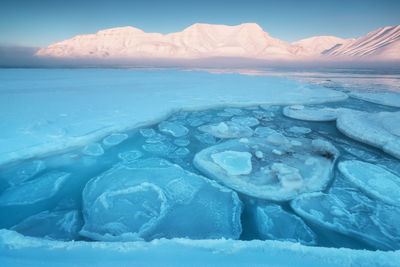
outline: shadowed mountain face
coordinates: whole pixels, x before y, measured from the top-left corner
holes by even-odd
[[[337,45],[331,49],[324,52],[324,55],[335,56],[348,57],[352,57],[375,58],[383,60],[400,60],[400,25],[393,27],[388,27],[380,28],[370,33],[355,40],[352,40],[345,42],[341,45]]]

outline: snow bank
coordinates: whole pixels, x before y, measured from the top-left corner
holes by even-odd
[[[13,231],[2,229],[0,233],[0,261],[3,266],[70,266],[74,265],[85,266],[103,266],[131,264],[138,266],[147,266],[151,265],[164,266],[204,266],[205,262],[209,266],[265,265],[282,266],[326,266],[396,266],[400,260],[400,251],[389,252],[358,250],[315,247],[308,247],[296,243],[276,241],[237,241],[221,239],[217,240],[200,240],[174,239],[170,240],[162,239],[149,242],[68,242],[52,241],[23,236]]]
[[[299,104],[313,104],[347,99],[346,94],[319,87],[274,77],[260,77],[235,74],[211,74],[206,72],[184,71],[154,71],[92,69],[3,69],[0,72],[0,130],[0,164],[82,146],[115,132],[120,132],[157,122],[165,118],[175,111],[183,109],[194,110],[220,106],[246,106],[258,104],[286,105]]]

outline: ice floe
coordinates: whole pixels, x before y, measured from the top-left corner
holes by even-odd
[[[100,156],[104,154],[104,150],[100,143],[93,143],[88,145],[83,148],[82,153],[89,156],[93,156],[95,157]]]
[[[24,182],[30,179],[39,173],[46,169],[46,165],[44,161],[40,160],[32,160],[34,161],[30,161],[23,163],[16,165],[18,166],[7,168],[1,175],[1,177],[5,179],[10,185],[16,185]]]
[[[231,119],[232,122],[246,126],[251,127],[257,126],[259,123],[258,119],[257,119],[253,117],[237,116],[236,116]]]
[[[121,159],[126,162],[130,162],[138,159],[142,157],[144,153],[138,150],[129,150],[131,151],[127,151],[119,153],[118,156]]]
[[[400,112],[387,112],[371,113],[347,109],[341,111],[336,124],[338,129],[344,134],[353,139],[379,148],[391,155],[400,159]]]
[[[68,211],[44,211],[37,214],[31,216],[27,218],[18,224],[12,227],[11,229],[28,236],[43,237],[51,239],[62,240],[76,240],[79,235],[79,231],[82,226],[82,220],[77,210],[72,210]]]
[[[128,137],[128,135],[126,134],[115,133],[113,134],[112,134],[103,139],[103,144],[107,146],[114,146],[119,144],[126,140]]]
[[[3,192],[0,196],[0,206],[23,205],[27,205],[34,204],[41,201],[48,199],[54,196],[62,187],[67,180],[70,175],[69,173],[57,171],[52,171],[39,176],[34,179],[24,183],[14,186],[10,187]]]
[[[389,106],[396,107],[400,107],[400,95],[399,93],[387,92],[371,93],[363,92],[354,92],[350,94],[350,96],[356,98],[373,103]]]
[[[187,135],[189,131],[186,127],[177,123],[166,121],[162,121],[158,126],[158,127],[161,132],[169,134],[175,137],[181,137]]]
[[[179,237],[186,237],[194,239],[221,238],[221,237],[237,239],[241,233],[241,226],[240,217],[242,209],[242,205],[236,193],[198,175],[186,171],[176,165],[169,164],[161,160],[157,165],[157,159],[141,161],[140,166],[128,165],[117,165],[89,182],[83,192],[83,199],[85,224],[80,234],[96,240],[148,240],[164,237],[168,238]],[[196,216],[187,216],[192,213]]]
[[[375,202],[353,190],[347,190],[336,188],[327,193],[317,192],[305,194],[299,196],[290,203],[295,212],[308,221],[326,228],[357,239],[368,244],[373,248],[378,249],[400,249],[400,240],[398,235],[393,235],[387,234],[388,232],[397,234],[400,233],[400,226],[398,223],[400,216],[400,208],[386,205]]]
[[[311,121],[333,121],[337,119],[338,115],[338,111],[337,109],[329,108],[306,107],[302,105],[292,105],[294,106],[289,106],[284,108],[283,110],[283,114],[288,117],[291,118],[300,120]]]
[[[316,236],[312,230],[303,222],[301,218],[282,209],[282,207],[278,205],[274,204],[269,204],[267,205],[261,205],[257,206],[256,211],[256,221],[258,232],[262,239],[284,240],[285,241],[299,242],[305,244],[315,244],[316,240]]]
[[[326,145],[312,145],[313,140],[304,138],[291,138],[275,133],[266,138],[244,138],[231,140],[205,149],[197,153],[194,158],[194,165],[205,175],[218,181],[233,189],[250,196],[265,199],[279,201],[289,200],[304,192],[318,191],[324,189],[331,177],[333,166],[338,154],[337,150],[332,145],[328,149]],[[297,142],[295,146],[291,144]]]
[[[388,204],[400,206],[400,177],[379,166],[373,164],[355,160],[350,160],[346,161],[342,161],[337,165],[341,173],[353,184],[372,198],[378,199]]]
[[[230,138],[249,137],[253,135],[253,131],[250,127],[233,122],[229,121],[225,122],[221,122],[216,124],[203,125],[198,128],[200,131],[208,133],[218,138]]]

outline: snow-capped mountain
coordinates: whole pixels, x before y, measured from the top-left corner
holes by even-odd
[[[220,56],[225,57],[244,57],[270,59],[279,58],[293,58],[300,55],[305,55],[306,53],[302,47],[296,46],[272,37],[259,26],[254,23],[240,24],[242,25],[233,26],[202,24],[195,24],[180,32],[163,35],[158,33],[146,33],[139,29],[132,27],[126,27],[109,29],[100,31],[95,34],[79,35],[71,39],[56,43],[49,46],[38,51],[36,55],[43,56],[71,58],[159,58],[196,58]]]
[[[272,37],[258,25],[254,23],[247,23],[235,26],[203,24],[197,23],[179,32],[167,34],[153,33],[147,33],[131,26],[102,30],[96,33],[76,36],[71,39],[55,43],[45,48],[40,49],[35,55],[40,56],[58,58],[124,59],[138,58],[143,59],[187,59],[217,57],[237,57],[273,60],[277,59],[292,60],[313,60],[317,59],[334,60],[371,59],[386,60],[400,60],[400,26],[381,28],[357,39],[344,39],[333,36],[317,36],[290,43]]]
[[[313,55],[318,55],[322,52],[335,46],[335,45],[342,44],[347,43],[345,42],[356,40],[354,39],[343,39],[338,37],[332,36],[316,36],[309,38],[300,40],[292,43],[292,45],[294,45],[302,47],[306,50],[308,54]]]
[[[374,58],[384,60],[396,60],[400,59],[400,25],[396,26],[392,26],[380,28],[368,34],[357,39],[334,47],[322,53],[327,56],[357,57],[368,58]]]

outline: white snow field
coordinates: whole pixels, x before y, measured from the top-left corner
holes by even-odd
[[[102,69],[1,69],[0,77],[0,266],[108,266],[112,265],[159,266],[254,266],[397,266],[400,261],[400,187],[399,141],[399,109],[387,102],[378,104],[351,97],[340,91],[276,77],[250,76],[238,74],[214,74],[198,71]],[[354,88],[335,87],[351,93]]]

